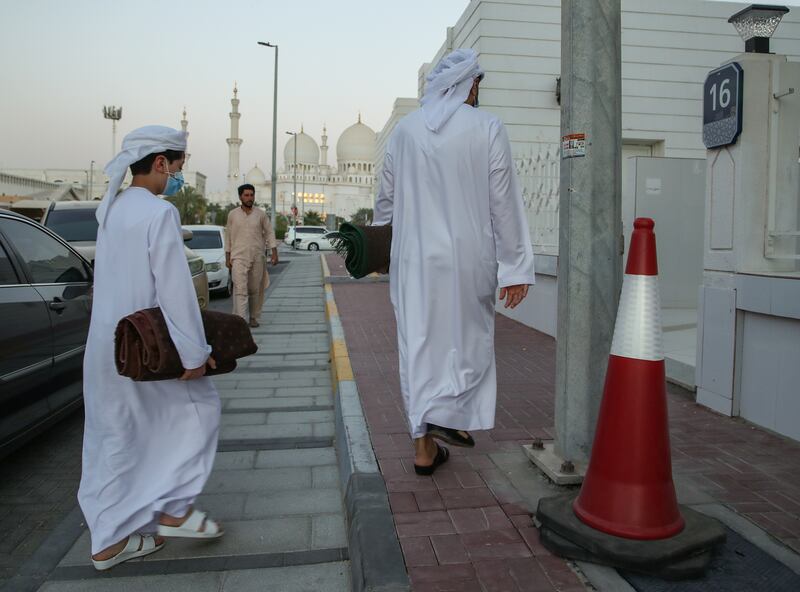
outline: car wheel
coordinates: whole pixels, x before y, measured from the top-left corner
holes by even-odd
[[[293,240],[292,243],[292,248],[295,249],[296,249],[298,245],[298,241],[297,240]]]
[[[310,251],[318,251],[319,249],[319,248],[318,244],[314,243],[310,243],[312,244],[309,244],[308,249]]]

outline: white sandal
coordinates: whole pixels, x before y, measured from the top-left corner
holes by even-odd
[[[134,533],[128,537],[128,541],[124,549],[114,556],[105,560],[92,560],[95,569],[99,571],[105,571],[118,564],[132,559],[145,556],[160,550],[165,543],[157,544],[154,536],[150,535],[142,535],[138,533]]]
[[[215,521],[207,517],[206,513],[198,510],[193,510],[181,526],[176,527],[159,524],[158,531],[159,535],[165,537],[174,537],[204,539],[212,539],[221,537],[224,533]],[[205,529],[201,531],[202,527],[205,521]]]

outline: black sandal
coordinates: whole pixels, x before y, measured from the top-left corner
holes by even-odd
[[[443,441],[451,445],[459,447],[473,448],[475,446],[475,442],[471,436],[465,431],[460,431],[453,429],[443,427],[428,423],[427,426],[428,430],[426,434],[432,437]],[[466,434],[466,437],[461,433]]]
[[[432,464],[424,466],[414,464],[414,468],[417,475],[426,476],[432,475],[437,468],[449,460],[449,451],[446,447],[437,445],[437,453]]]

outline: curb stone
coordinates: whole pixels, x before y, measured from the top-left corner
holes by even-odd
[[[376,460],[353,373],[331,284],[325,282],[326,316],[330,331],[332,380],[335,390],[335,437],[348,525],[348,538],[353,591],[358,592],[406,592],[411,589],[400,545],[396,533],[385,484]],[[330,274],[325,257],[320,256],[324,278],[329,278]]]

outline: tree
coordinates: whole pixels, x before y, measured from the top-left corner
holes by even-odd
[[[303,224],[311,226],[322,226],[323,222],[321,214],[318,211],[310,210],[304,213],[303,220]]]
[[[210,224],[213,224],[219,226],[226,226],[229,212],[239,206],[232,204],[227,204],[223,205],[215,204],[209,204],[207,208],[207,215],[206,217]]]
[[[206,220],[206,213],[208,204],[204,197],[195,189],[189,186],[184,186],[180,191],[173,196],[165,198],[177,208],[180,216],[181,224],[187,225],[194,224],[204,224]]]
[[[355,225],[359,225],[364,226],[371,224],[373,219],[373,210],[369,208],[362,208],[352,215],[350,222]]]
[[[276,219],[275,229],[274,229],[277,240],[283,240],[286,234],[289,225],[289,221],[286,215],[281,214],[277,214]]]

